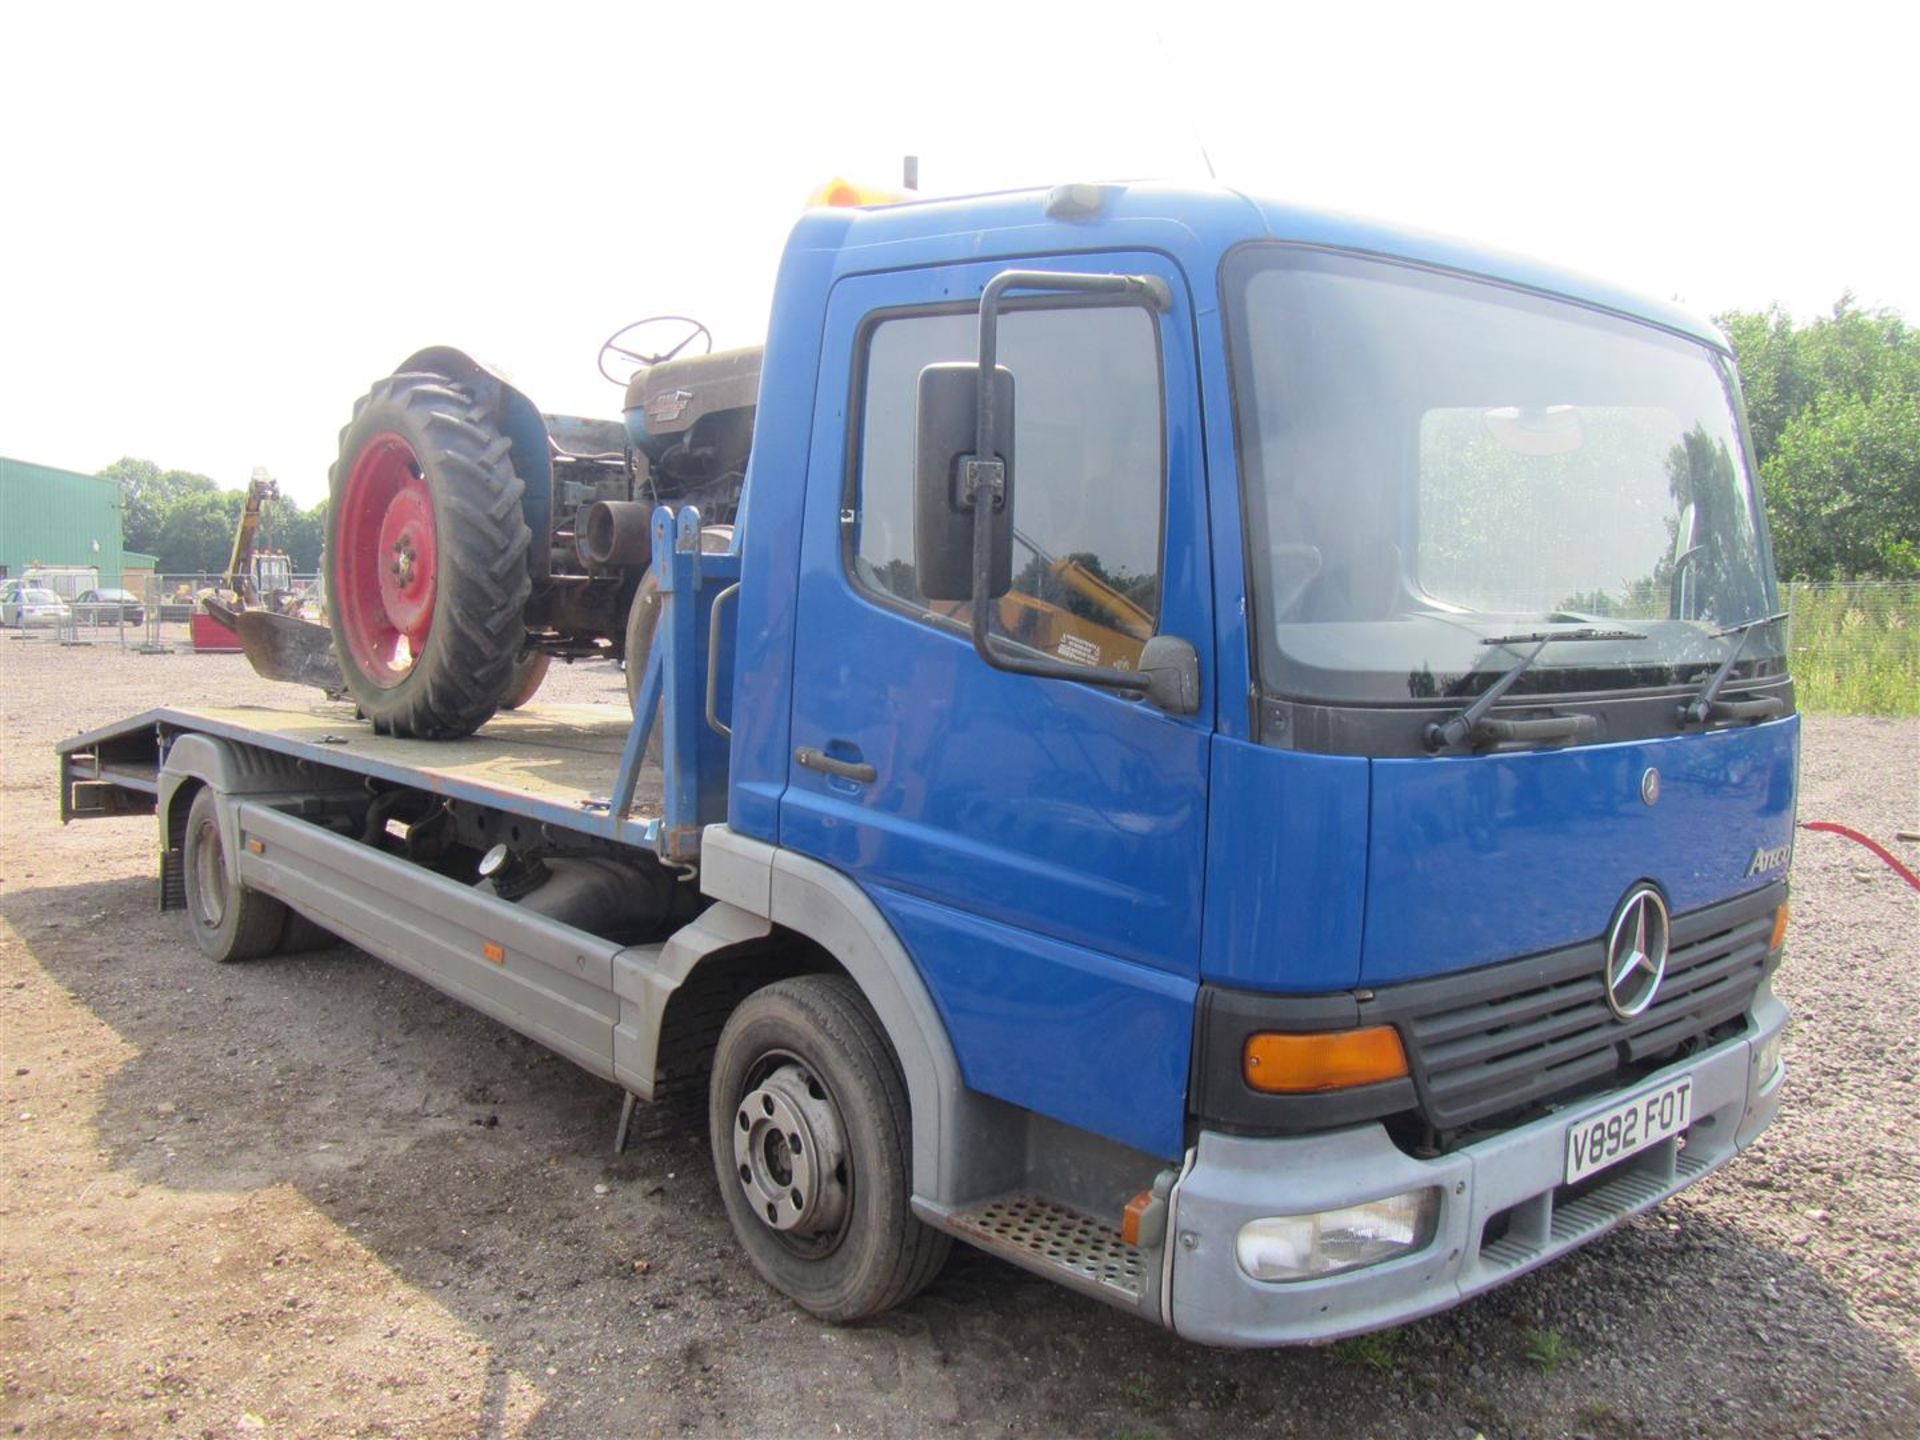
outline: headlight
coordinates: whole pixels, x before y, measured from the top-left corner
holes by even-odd
[[[1240,1230],[1236,1245],[1237,1260],[1244,1273],[1262,1281],[1288,1281],[1312,1278],[1379,1263],[1422,1248],[1432,1240],[1439,1209],[1439,1189],[1426,1188],[1353,1206],[1301,1215],[1267,1217],[1249,1222]]]
[[[1757,1084],[1764,1085],[1770,1082],[1780,1070],[1784,1029],[1776,1031],[1761,1041],[1755,1049],[1754,1062],[1754,1077]]]

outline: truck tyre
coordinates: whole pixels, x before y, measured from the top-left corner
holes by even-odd
[[[510,464],[509,443],[468,389],[440,374],[404,372],[377,382],[342,433],[339,457],[331,472],[327,543],[329,619],[344,678],[359,708],[379,732],[435,738],[459,738],[479,728],[509,695],[525,637],[524,613],[531,588],[526,559],[532,536],[520,508],[524,486]]]
[[[950,1251],[951,1239],[918,1221],[910,1209],[911,1132],[904,1081],[878,1021],[853,982],[841,975],[808,975],[778,982],[753,993],[732,1013],[717,1043],[710,1086],[709,1130],[718,1183],[734,1232],[761,1278],[814,1314],[834,1323],[876,1315],[908,1299],[935,1277]]]
[[[291,907],[283,907],[287,911],[286,924],[275,950],[276,954],[299,954],[331,949],[343,943],[334,933]]]
[[[254,959],[270,954],[279,944],[287,926],[288,912],[282,902],[229,879],[214,790],[203,787],[195,796],[189,811],[183,855],[188,916],[194,939],[204,953],[222,963]]]
[[[547,676],[552,658],[549,653],[541,651],[527,651],[515,663],[508,691],[498,707],[505,710],[516,710],[532,700]]]

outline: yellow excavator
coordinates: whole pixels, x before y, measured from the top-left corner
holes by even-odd
[[[1052,600],[1014,588],[995,602],[1000,629],[1005,635],[1040,652],[1082,664],[1134,669],[1146,641],[1155,633],[1155,617],[1076,556],[1056,558],[1016,528],[1014,540],[1034,556],[1037,566],[1036,582],[1043,575],[1085,601],[1100,617],[1094,618]],[[934,609],[964,623],[969,609],[964,601],[950,605],[934,604]]]
[[[277,483],[264,468],[256,468],[249,483],[223,582],[221,598],[232,597],[231,608],[263,608],[286,614],[297,614],[305,599],[293,590],[291,558],[283,551],[260,548],[257,541],[268,503],[280,500]]]
[[[264,468],[255,468],[249,482],[226,570],[218,586],[201,592],[201,607],[237,634],[244,652],[258,673],[270,678],[317,686],[334,697],[345,693],[345,680],[331,651],[331,638],[319,599],[293,587],[291,558],[286,552],[260,547],[259,540],[268,505],[280,499],[277,483]]]

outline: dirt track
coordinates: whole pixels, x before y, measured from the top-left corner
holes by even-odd
[[[1448,1436],[1888,1435],[1920,1432],[1920,1290],[1910,1244],[1920,1225],[1920,901],[1854,846],[1808,835],[1795,858],[1795,933],[1781,989],[1796,1010],[1786,1115],[1757,1149],[1696,1191],[1504,1291],[1391,1335],[1316,1352],[1206,1352],[965,1249],[924,1297],[882,1320],[841,1331],[818,1325],[763,1288],[736,1258],[697,1137],[608,1154],[618,1101],[612,1088],[351,949],[225,968],[208,965],[154,900],[152,823],[134,819],[58,827],[53,740],[150,705],[298,696],[254,678],[238,657],[148,657],[0,637],[0,1429],[39,1435],[599,1435],[672,1433]],[[1841,820],[1884,839],[1920,824],[1920,724],[1814,718],[1807,730],[1802,817]],[[585,666],[550,681],[556,698],[619,698],[618,674]]]

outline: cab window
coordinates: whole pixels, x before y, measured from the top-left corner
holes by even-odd
[[[1108,306],[1020,309],[1001,315],[998,362],[1012,373],[1016,390],[1013,590],[996,602],[995,631],[1033,650],[1071,663],[1132,669],[1157,623],[1160,599],[1165,431],[1157,328],[1150,313],[1139,306]],[[855,584],[884,602],[967,623],[967,605],[929,601],[917,587],[913,558],[913,457],[918,376],[930,363],[972,360],[977,355],[978,319],[968,313],[890,317],[871,327],[866,342],[849,551]]]

